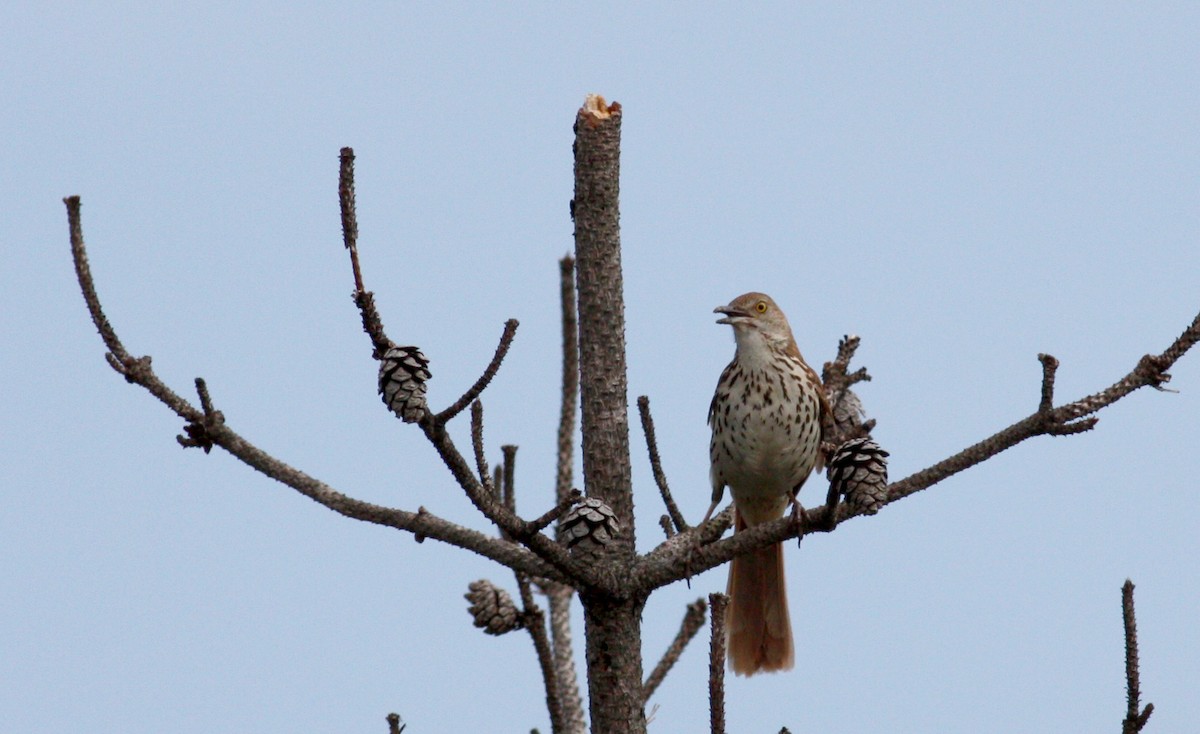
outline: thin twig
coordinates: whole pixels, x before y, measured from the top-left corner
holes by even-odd
[[[1041,392],[1041,398],[1039,404],[1039,413],[1049,413],[1053,408],[1053,397],[1056,372],[1060,362],[1050,354],[1040,353],[1038,358],[1043,368],[1043,376]]]
[[[365,291],[360,269],[357,248],[358,227],[356,213],[354,174],[354,153],[351,147],[343,147],[340,152],[339,189],[339,198],[344,244],[350,253],[356,292]]]
[[[373,347],[373,359],[380,360],[393,343],[385,334],[381,319],[374,302],[373,293],[365,290],[364,281],[361,271],[357,246],[358,231],[354,183],[354,154],[351,148],[345,147],[340,150],[339,187],[339,198],[344,244],[350,255],[355,288],[353,299],[360,312],[364,331],[370,337]]]
[[[659,521],[659,525],[663,530],[665,537],[669,539],[674,536],[677,532],[669,516],[665,514],[660,516]]]
[[[724,676],[726,648],[726,610],[728,598],[725,594],[715,593],[709,595],[711,638],[710,642],[709,683],[710,734],[724,734],[725,728]]]
[[[648,396],[639,396],[637,402],[653,475],[671,520],[677,531],[681,532],[687,530],[689,526],[683,517],[671,494],[666,477],[661,465],[661,460],[657,445],[653,420],[650,409]]]
[[[505,444],[501,446],[503,458],[503,468],[504,476],[502,500],[507,510],[515,516],[516,515],[514,479],[515,465],[515,458],[518,446]]]
[[[511,345],[518,326],[518,321],[510,318],[505,324],[504,330],[494,355],[491,361],[481,376],[457,401],[434,417],[434,421],[439,424],[444,424],[458,414],[480,395],[497,373],[502,361]]]
[[[496,488],[491,479],[484,448],[482,418],[483,420],[483,410],[481,401],[477,400],[472,403],[470,416],[471,422],[470,431],[473,454],[480,482],[484,485],[484,489],[489,493],[496,494]]]
[[[643,700],[648,701],[677,661],[688,644],[695,636],[704,624],[707,607],[705,599],[701,598],[687,605],[680,629],[660,660],[643,685]]]
[[[1141,694],[1140,690],[1139,659],[1133,592],[1135,587],[1128,578],[1122,588],[1122,604],[1125,642],[1125,667],[1127,686],[1127,713],[1122,726],[1122,734],[1135,734],[1143,729],[1154,709],[1153,704],[1149,703],[1139,711]]]
[[[541,516],[529,522],[528,527],[531,532],[540,532],[567,513],[583,496],[581,492],[577,489],[572,489],[557,505],[549,510]]]

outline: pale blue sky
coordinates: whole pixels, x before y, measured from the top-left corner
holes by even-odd
[[[622,193],[630,396],[651,395],[666,470],[685,513],[697,519],[708,505],[706,405],[733,343],[710,309],[749,289],[768,291],[788,313],[810,362],[829,360],[842,333],[861,334],[860,360],[876,378],[860,391],[899,479],[1024,416],[1037,405],[1040,350],[1060,357],[1059,398],[1067,401],[1106,386],[1176,336],[1200,308],[1198,5],[1185,3],[763,5],[759,6],[391,4],[224,4],[186,11],[161,5],[9,3],[1,12],[0,225],[4,396],[0,401],[0,589],[0,728],[14,732],[385,732],[384,714],[398,710],[414,732],[550,730],[528,636],[486,637],[470,627],[461,594],[480,576],[512,588],[511,574],[458,550],[341,518],[217,452],[181,451],[177,418],[108,368],[73,279],[62,196],[79,193],[96,282],[119,334],[180,392],[202,375],[234,430],[351,495],[483,526],[417,430],[394,421],[375,396],[375,368],[353,304],[335,194],[338,147],[355,147],[363,266],[393,339],[419,344],[432,361],[431,401],[445,406],[479,374],[509,316],[522,321],[514,349],[485,400],[490,452],[518,443],[519,507],[534,516],[550,504],[558,375],[557,259],[571,248],[571,122],[586,93],[599,92],[625,106]],[[1147,732],[1187,732],[1200,720],[1200,519],[1195,424],[1200,411],[1200,353],[1174,369],[1176,394],[1141,391],[1104,413],[1091,434],[1033,440],[936,488],[786,551],[799,669],[728,685],[730,732],[1046,732],[1115,730],[1125,710],[1119,589],[1126,576],[1137,582],[1144,697],[1157,705]],[[706,730],[706,638],[694,643],[657,695],[653,732]],[[686,602],[724,587],[724,568],[655,594],[644,615],[647,670],[674,635]],[[641,547],[657,543],[660,507],[635,428],[635,488]]]

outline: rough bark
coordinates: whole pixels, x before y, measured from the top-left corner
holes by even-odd
[[[575,127],[575,191],[571,209],[575,223],[582,416],[583,469],[586,494],[610,505],[620,524],[620,532],[594,562],[613,569],[631,566],[636,553],[632,502],[618,197],[619,193],[620,106],[591,95],[577,115]],[[592,590],[580,594],[584,609],[592,733],[599,734],[623,734],[645,732],[642,691],[641,618],[645,597]]]

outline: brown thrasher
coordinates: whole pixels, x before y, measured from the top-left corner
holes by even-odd
[[[811,472],[822,468],[822,418],[830,411],[820,378],[801,356],[786,317],[769,296],[752,291],[713,311],[725,315],[716,322],[733,326],[737,353],[720,377],[709,411],[712,503],[704,520],[708,519],[722,498],[725,485],[730,488],[735,508],[735,532],[782,516]],[[782,544],[776,544],[732,559],[727,592],[730,598],[726,619],[730,668],[740,676],[793,668],[794,655],[785,584]]]

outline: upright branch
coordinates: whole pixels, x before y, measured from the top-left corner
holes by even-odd
[[[687,645],[695,636],[704,624],[707,608],[706,600],[701,598],[687,605],[684,617],[680,627],[675,637],[652,672],[647,678],[643,686],[643,694],[644,700],[648,701],[669,672],[679,659]]]
[[[673,526],[675,531],[682,532],[690,528],[674,500],[669,488],[666,477],[661,465],[661,459],[658,450],[653,420],[650,410],[648,396],[640,396],[637,401],[639,412],[647,446],[652,472],[668,513],[668,520]]]
[[[1127,579],[1122,588],[1122,604],[1125,642],[1125,667],[1127,687],[1127,711],[1122,727],[1122,734],[1135,734],[1143,729],[1154,709],[1153,703],[1149,703],[1140,710],[1140,695],[1139,658],[1133,592],[1135,587],[1131,581]]]
[[[339,183],[339,200],[344,244],[350,255],[355,288],[353,298],[360,311],[364,330],[371,339],[374,350],[373,355],[376,360],[382,359],[383,355],[393,344],[384,332],[382,321],[375,306],[373,293],[365,290],[357,249],[358,227],[357,223],[354,178],[354,151],[348,147],[343,147],[340,152]]]
[[[579,397],[579,360],[575,281],[575,259],[568,254],[559,261],[560,303],[562,334],[562,369],[560,418],[556,436],[557,452],[555,494],[560,507],[567,503],[573,503],[579,495],[573,481],[574,435]],[[570,732],[583,733],[585,726],[582,701],[577,677],[571,628],[570,606],[576,590],[567,585],[544,581],[542,588],[547,597],[550,631],[564,724]],[[555,538],[561,544],[565,543],[560,514],[556,519]]]
[[[561,501],[573,488],[573,465],[574,433],[579,395],[579,354],[575,283],[575,259],[568,255],[560,260],[560,302],[562,334],[562,367],[560,419],[557,432],[556,498]]]
[[[710,642],[709,683],[710,734],[725,734],[724,690],[724,679],[727,633],[725,623],[728,598],[725,594],[715,593],[709,595],[711,638]]]

